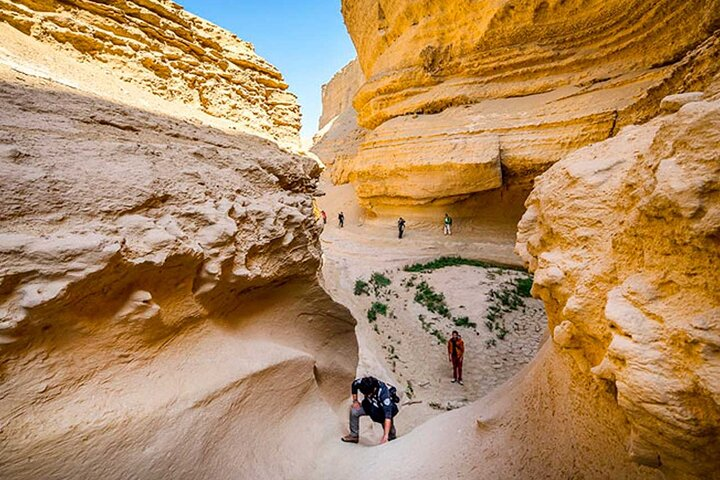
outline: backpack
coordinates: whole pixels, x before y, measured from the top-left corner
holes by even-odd
[[[397,404],[401,401],[397,394],[397,390],[395,386],[389,385],[388,386],[390,398],[393,402],[393,403]]]

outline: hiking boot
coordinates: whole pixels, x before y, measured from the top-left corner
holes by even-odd
[[[345,436],[341,438],[341,441],[348,443],[353,443],[357,444],[359,441],[359,437],[348,434],[348,435]]]

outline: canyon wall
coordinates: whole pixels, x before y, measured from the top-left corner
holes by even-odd
[[[279,75],[243,42],[187,14],[169,2],[143,0],[136,2],[0,2],[0,239],[0,477],[9,479],[124,478],[310,478],[321,446],[340,435],[335,410],[346,396],[358,359],[353,320],[347,310],[333,302],[318,284],[320,226],[312,214],[320,168],[316,161],[279,148],[296,136],[296,125],[283,125],[276,95],[285,95]],[[168,70],[152,71],[148,58],[154,58]],[[258,130],[268,139],[241,132]]]
[[[364,207],[456,202],[478,192],[507,187],[529,188],[534,177],[575,149],[614,136],[622,126],[646,121],[660,112],[660,101],[668,94],[704,89],[719,69],[720,1],[712,0],[644,2],[640,1],[567,1],[543,0],[484,2],[457,0],[446,2],[393,2],[381,0],[344,0],[342,8],[348,30],[357,49],[359,62],[366,80],[354,98],[358,129],[341,144],[337,156],[331,148],[319,155],[331,168],[335,183],[352,183]]]
[[[138,86],[174,103],[201,111],[221,125],[234,129],[240,129],[275,140],[286,148],[299,149],[300,110],[293,95],[277,69],[255,53],[252,44],[241,40],[231,33],[185,11],[179,5],[167,0],[121,0],[106,2],[87,0],[1,0],[0,5],[0,21],[37,40],[56,49],[56,53],[44,59],[33,58],[26,52],[7,43],[0,51],[19,61],[47,69],[57,69],[66,55],[71,62],[61,73],[77,78],[76,64],[102,65],[111,77]],[[103,94],[105,82],[88,74],[84,80],[97,83],[87,90]]]
[[[368,131],[357,124],[357,113],[352,105],[355,95],[365,80],[356,58],[338,72],[322,89],[322,114],[319,124],[319,130],[314,137],[311,151],[319,157],[325,165],[330,167],[328,171],[331,177],[335,177],[336,168],[358,155],[358,145]]]
[[[364,75],[356,58],[336,73],[328,83],[322,86],[321,92],[323,109],[321,117],[319,120],[318,130],[322,131],[328,124],[345,111],[353,109],[352,104],[354,97],[359,89],[365,81]]]
[[[720,447],[720,241],[720,81],[710,95],[687,94],[666,99],[662,106],[671,112],[642,126],[627,126],[614,138],[574,152],[541,176],[527,202],[528,209],[519,226],[517,250],[535,273],[533,292],[545,301],[555,347],[574,359],[581,370],[608,385],[631,427],[626,440],[630,456],[638,463],[663,469],[670,478],[718,478]]]

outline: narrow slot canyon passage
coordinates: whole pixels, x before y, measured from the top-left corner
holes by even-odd
[[[314,2],[195,0],[0,0],[0,480],[306,480],[382,478],[401,480],[565,479],[720,480],[720,0],[496,1],[318,0]],[[378,382],[353,383],[369,376],[396,390],[397,399]],[[359,435],[354,437],[350,422],[361,412]]]

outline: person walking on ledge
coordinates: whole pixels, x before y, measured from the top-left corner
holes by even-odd
[[[344,213],[341,211],[338,215],[338,219],[339,227],[342,228],[344,227],[344,222],[345,216],[344,218]]]
[[[448,358],[453,367],[453,378],[452,383],[458,383],[464,386],[462,378],[462,367],[464,352],[464,343],[458,331],[453,331],[451,338],[448,342]]]
[[[328,223],[327,222],[327,215],[325,211],[323,210],[321,211],[321,215],[323,223],[324,224]]]
[[[383,424],[383,436],[379,444],[383,444],[396,438],[396,431],[393,420],[399,411],[397,405],[399,399],[396,393],[396,389],[373,377],[369,376],[354,380],[351,387],[353,403],[350,410],[349,423],[350,434],[341,438],[342,442],[358,443],[360,433],[359,420],[361,416],[369,415],[373,422]],[[364,395],[362,402],[358,402],[358,391]]]
[[[444,235],[452,235],[451,228],[453,220],[452,219],[449,215],[450,214],[446,213],[444,219]]]
[[[406,221],[401,217],[400,217],[397,223],[398,229],[398,238],[401,239],[403,238],[403,233],[404,235]]]

